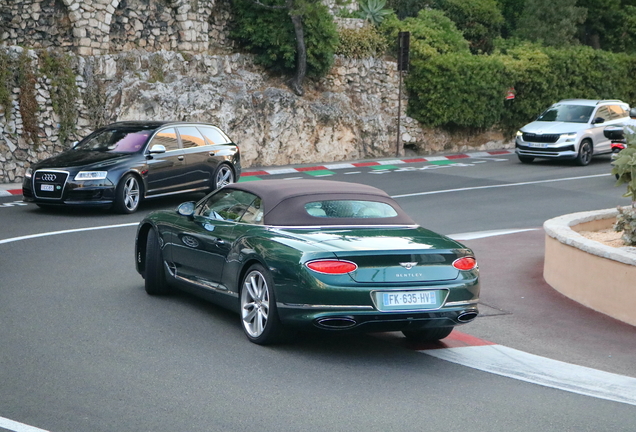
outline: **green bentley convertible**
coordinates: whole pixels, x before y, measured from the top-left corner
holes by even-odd
[[[208,195],[198,202],[185,202],[174,211],[155,211],[140,222],[136,238],[136,268],[145,280],[145,289],[150,296],[168,294],[176,288],[191,292],[222,306],[239,312],[243,329],[249,340],[259,344],[279,343],[298,330],[318,330],[336,332],[374,332],[401,331],[408,338],[420,341],[434,341],[447,337],[455,326],[472,321],[478,314],[479,285],[477,264],[472,251],[458,242],[420,227],[383,191],[366,185],[322,180],[263,180],[229,185]]]

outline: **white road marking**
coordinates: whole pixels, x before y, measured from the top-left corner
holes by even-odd
[[[483,371],[523,381],[579,394],[632,405],[636,405],[636,378],[615,374],[542,357],[500,345],[484,345],[419,351],[429,355],[447,361]]]
[[[73,229],[50,232],[29,235],[5,239],[0,240],[0,244],[2,244],[43,237],[65,234],[72,233],[87,231],[100,230],[105,229],[126,227],[135,226],[139,225],[138,221],[133,223],[122,224],[103,226],[93,227]]]
[[[586,176],[562,178],[563,179],[555,179],[541,180],[525,182],[502,184],[495,185],[481,186],[462,188],[442,190],[405,194],[393,195],[392,198],[399,198],[417,196],[438,194],[445,193],[469,191],[473,190],[497,188],[511,187],[559,182],[566,181],[586,179],[608,176],[611,176],[610,172],[605,174],[601,174]]]
[[[0,427],[10,431],[17,432],[48,432],[48,431],[31,426],[17,422],[1,417],[0,418]]]
[[[447,236],[455,240],[462,241],[477,239],[510,234],[522,232],[533,231],[541,229],[542,228],[531,228],[527,229],[518,229],[496,230],[483,231],[477,232],[465,233],[451,234]]]

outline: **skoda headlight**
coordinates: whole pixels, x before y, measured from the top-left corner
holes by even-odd
[[[31,169],[30,167],[26,169],[25,173],[25,177],[29,179],[32,178],[32,167]]]
[[[77,181],[100,180],[105,179],[107,175],[107,171],[82,171],[78,172],[74,179]]]
[[[577,134],[576,132],[571,132],[573,133],[568,133],[560,135],[562,136],[560,137],[565,138],[565,142],[574,142],[576,138]]]

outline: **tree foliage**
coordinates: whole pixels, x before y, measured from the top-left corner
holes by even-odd
[[[564,46],[572,44],[578,41],[577,36],[578,26],[585,21],[587,14],[587,9],[576,6],[577,0],[525,0],[524,8],[519,19],[515,35],[523,39],[536,42],[540,42],[548,46]]]
[[[255,54],[257,62],[272,70],[289,74],[297,70],[298,42],[296,29],[290,17],[299,17],[302,22],[306,52],[306,68],[308,76],[322,76],[329,70],[333,61],[333,55],[338,42],[336,26],[327,8],[321,2],[313,0],[296,0],[295,2],[279,0],[265,0],[262,7],[250,0],[233,0],[234,21],[231,36],[244,48]],[[273,9],[265,6],[278,8]]]
[[[472,53],[487,53],[491,52],[493,48],[494,40],[501,35],[501,30],[504,20],[499,4],[494,0],[435,0],[436,7],[444,11],[446,15],[450,18],[463,33],[464,37],[469,41]]]

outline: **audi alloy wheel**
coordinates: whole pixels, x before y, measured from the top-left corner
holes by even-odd
[[[225,164],[221,164],[215,171],[214,180],[215,189],[219,189],[229,184],[234,183],[235,179],[234,178],[234,173],[232,169],[229,165]]]
[[[119,213],[129,214],[134,212],[138,209],[141,197],[141,187],[137,178],[132,174],[126,174],[120,181],[117,186],[114,206],[114,210]]]

